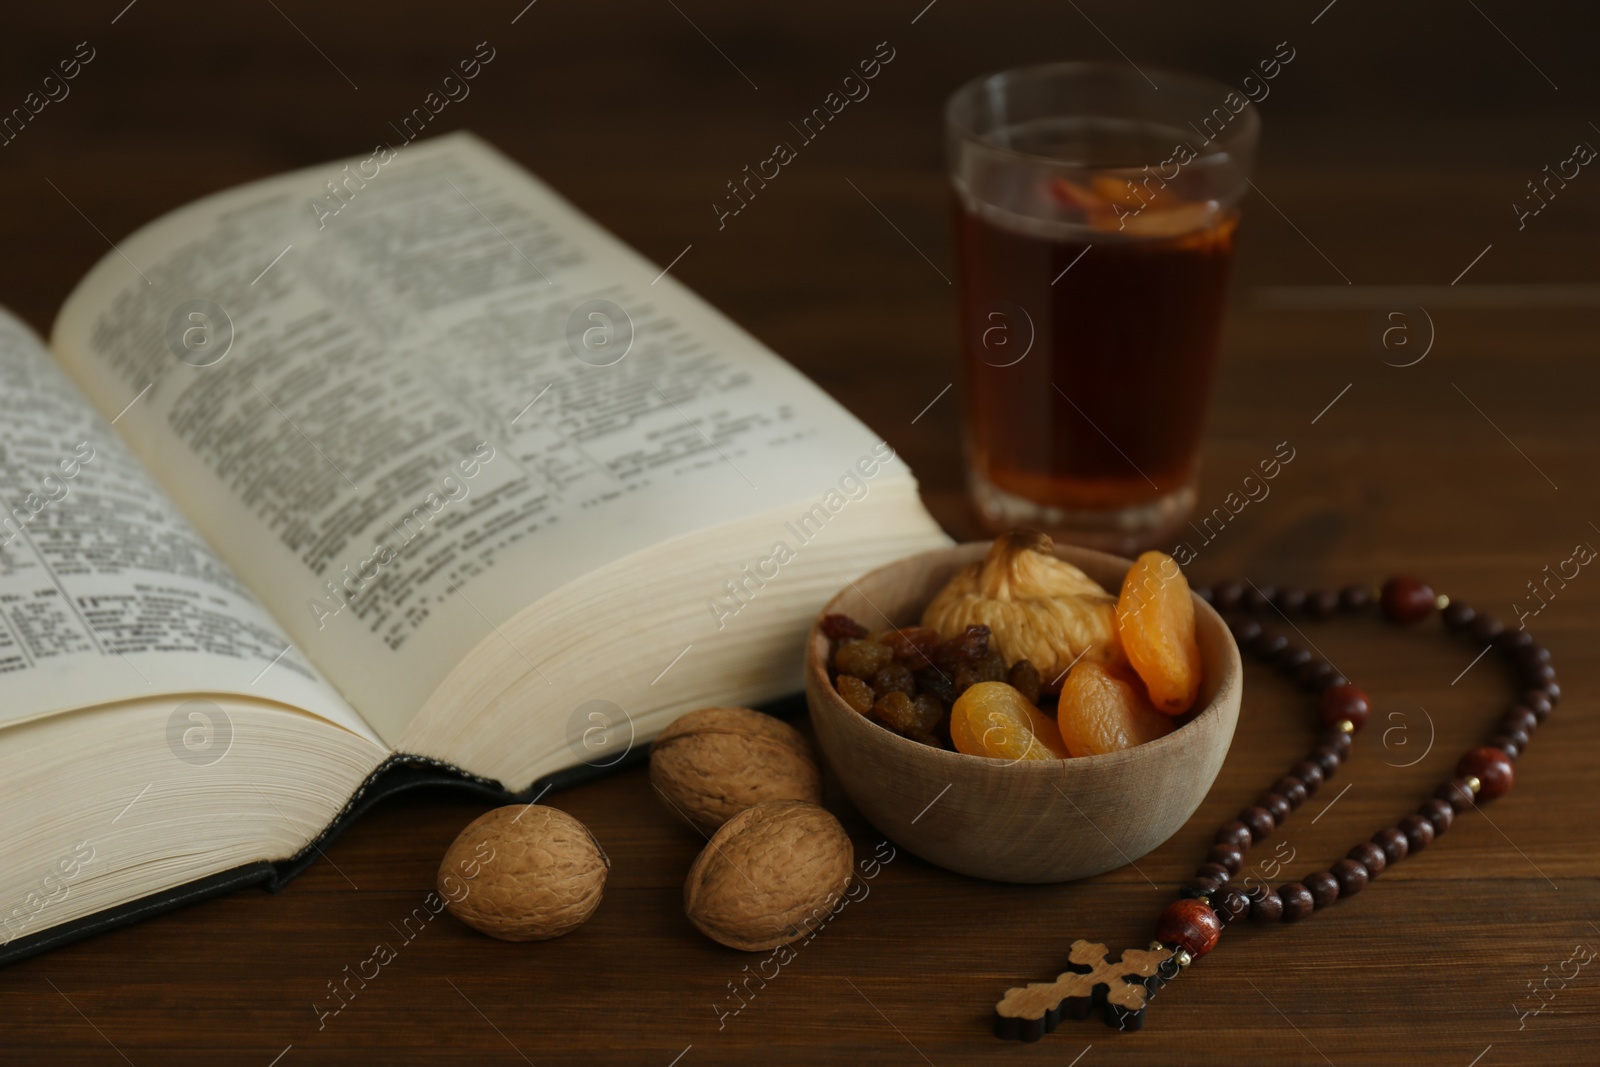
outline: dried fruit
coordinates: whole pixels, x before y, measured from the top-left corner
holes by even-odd
[[[957,700],[951,712],[951,736],[958,752],[1008,760],[1044,760],[1064,758],[1068,752],[1054,721],[1024,698],[1017,690],[1002,682],[984,682],[973,686]]]
[[[1163,553],[1151,551],[1140,555],[1126,576],[1117,605],[1117,618],[1122,645],[1128,660],[1143,681],[1154,707],[1171,716],[1189,711],[1196,699],[1201,677],[1201,660],[1195,629],[1193,602],[1189,586],[1176,561]]]
[[[453,915],[479,932],[508,941],[543,940],[561,936],[587,920],[601,902],[610,861],[583,823],[561,810],[541,805],[511,805],[489,811],[469,824],[446,851],[437,876],[438,891]]]
[[[990,652],[991,629],[985,624],[967,625],[963,630],[934,648],[932,658],[935,666],[948,671],[954,671],[965,665],[975,664]]]
[[[1042,689],[1042,680],[1039,672],[1030,660],[1022,659],[1012,665],[1005,680],[1031,703],[1037,706]]]
[[[868,679],[892,661],[892,653],[888,647],[875,641],[862,639],[845,641],[834,653],[833,664],[838,673],[854,675],[863,679]]]
[[[1057,710],[1057,722],[1068,752],[1074,757],[1099,754],[1128,748],[1167,735],[1175,726],[1172,718],[1159,712],[1146,697],[1136,676],[1119,667],[1084,661],[1073,668],[1064,683]]]
[[[913,670],[922,669],[932,665],[931,653],[943,640],[935,630],[921,626],[910,626],[887,632],[881,642],[889,647],[896,661],[904,662]]]
[[[928,668],[914,672],[915,679],[921,692],[931,694],[947,706],[953,704],[959,696],[959,692],[951,676],[936,668]]]
[[[778,800],[821,801],[821,775],[805,737],[785,722],[751,709],[728,707],[697,710],[679,717],[658,735],[650,749],[650,779],[666,806],[708,834],[744,809],[762,802]]]
[[[916,727],[916,711],[911,697],[902,692],[894,691],[879,697],[872,709],[872,717],[890,729],[898,733],[908,733]]]
[[[865,714],[871,710],[876,699],[873,687],[863,680],[852,675],[840,674],[836,680],[835,685],[840,696],[856,711]]]
[[[685,913],[703,934],[724,945],[747,951],[764,951],[798,939],[825,922],[852,879],[853,845],[836,818],[815,804],[791,801],[761,803],[738,814],[715,834],[693,864],[685,885]]]
[[[873,674],[870,684],[875,695],[880,698],[891,692],[899,692],[909,696],[915,694],[916,688],[912,670],[906,664],[893,662]]]
[[[823,616],[820,625],[823,632],[827,637],[836,642],[848,639],[859,639],[867,636],[869,630],[848,616],[836,613],[830,613]]]
[[[1051,554],[1051,540],[1043,534],[1019,529],[996,539],[986,558],[963,569],[950,580],[923,612],[923,623],[950,638],[976,623],[990,627],[990,643],[1008,663],[1028,658],[1045,678],[1055,678],[1079,658],[1110,662],[1117,657],[1114,599],[1079,569]]]

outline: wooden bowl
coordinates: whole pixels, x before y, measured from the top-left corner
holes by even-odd
[[[1193,718],[1163,738],[1119,752],[1064,760],[1009,763],[925,746],[902,737],[856,713],[836,692],[827,674],[828,639],[815,624],[807,643],[804,674],[813,727],[826,756],[851,801],[880,832],[914,854],[954,872],[1005,882],[1050,883],[1092,876],[1131,863],[1166,841],[1196,810],[1222,767],[1241,706],[1242,669],[1237,647],[1225,624],[1209,605],[1195,597],[1196,629],[1203,660],[1203,680]],[[971,543],[914,556],[873,571],[840,591],[822,613],[843,613],[873,627],[916,624],[925,605],[958,569],[983,558],[990,544]],[[1111,592],[1119,590],[1130,561],[1069,546],[1055,546],[1056,555],[1077,565]]]

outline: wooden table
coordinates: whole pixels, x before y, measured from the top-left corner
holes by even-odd
[[[1236,575],[1281,585],[1371,580],[1404,569],[1508,618],[1527,585],[1585,541],[1600,545],[1595,350],[1600,177],[1583,172],[1519,229],[1511,203],[1579,140],[1597,144],[1595,12],[1480,4],[1125,5],[905,0],[767,7],[704,0],[466,5],[97,0],[8,10],[0,51],[0,107],[11,108],[84,39],[96,52],[70,89],[0,150],[0,297],[39,327],[112,240],[170,208],[227,185],[366,149],[482,40],[498,59],[436,126],[475,128],[638,248],[676,273],[844,401],[911,460],[937,516],[959,537],[976,533],[960,487],[957,413],[955,328],[939,107],[957,83],[986,69],[1069,56],[1188,68],[1237,83],[1284,40],[1296,51],[1261,106],[1266,134],[1242,237],[1200,499],[1209,510],[1283,440],[1297,452],[1266,498],[1237,516],[1190,568],[1200,582]],[[1494,1064],[1592,1062],[1600,1027],[1600,968],[1562,963],[1600,945],[1600,791],[1595,788],[1598,575],[1584,570],[1530,624],[1554,651],[1568,696],[1519,766],[1517,790],[1352,900],[1296,926],[1229,930],[1220,949],[1158,999],[1142,1035],[1071,1023],[1037,1047],[1000,1044],[987,1030],[992,1002],[1008,985],[1053,974],[1074,937],[1138,946],[1219,823],[1274,779],[1310,736],[1302,700],[1254,666],[1235,747],[1209,799],[1185,830],[1134,866],[1079,884],[1018,889],[952,876],[902,852],[849,911],[718,1026],[751,959],[707,942],[681,916],[680,884],[700,842],[660,808],[641,768],[553,797],[604,840],[614,862],[604,907],[571,937],[535,946],[494,943],[442,918],[320,1031],[312,1005],[424,898],[443,848],[480,805],[453,795],[411,796],[368,815],[282,895],[238,894],[92,940],[0,972],[0,1061],[54,1064],[509,1064],[1120,1063]],[[1293,877],[1326,865],[1428,796],[1467,742],[1485,735],[1510,690],[1498,656],[1468,667],[1472,649],[1431,637],[1397,637],[1376,623],[1314,631],[1314,641],[1378,700],[1352,764],[1286,828]],[[719,230],[712,201],[883,40],[896,51],[882,75],[743,212]],[[1369,346],[1371,317],[1408,304],[1427,308],[1437,340],[1419,364]],[[836,793],[829,799],[864,853],[880,840]]]

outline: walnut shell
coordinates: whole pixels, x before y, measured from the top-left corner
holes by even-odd
[[[559,937],[586,921],[600,905],[610,862],[591,833],[579,820],[561,810],[541,805],[510,805],[491,810],[470,823],[448,848],[437,874],[438,891],[453,915],[480,932],[508,941],[532,941]]]
[[[1078,657],[1109,663],[1122,658],[1117,635],[1116,599],[1075,566],[1053,555],[1049,536],[1020,529],[996,538],[984,561],[968,565],[951,578],[924,611],[921,622],[947,639],[960,635],[968,625],[987,625],[991,631],[991,646],[999,651],[1008,665],[1025,658],[1034,664],[1047,685],[1056,681]]]
[[[711,834],[739,812],[757,803],[776,800],[803,800],[818,804],[821,799],[821,773],[806,739],[789,724],[760,712],[738,707],[714,707],[691,712],[679,717],[657,736],[650,749],[650,780],[665,804],[704,833]]]
[[[852,843],[836,818],[816,804],[788,800],[760,803],[737,814],[716,833],[693,864],[685,885],[685,914],[699,930],[722,945],[746,951],[764,951],[799,939],[825,922],[851,881],[854,860]]]

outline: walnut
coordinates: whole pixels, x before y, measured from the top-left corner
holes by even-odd
[[[967,566],[950,579],[923,612],[922,623],[948,640],[959,635],[970,625],[988,625],[992,643],[1008,665],[1026,658],[1036,666],[1047,685],[1056,680],[1079,657],[1106,663],[1121,657],[1116,635],[1116,599],[1077,567],[1051,554],[1052,541],[1044,534],[1019,529],[996,539],[984,560]]]
[[[694,863],[685,885],[685,914],[700,931],[721,944],[745,951],[764,951],[799,939],[824,923],[852,880],[853,845],[837,819],[819,806],[801,801],[773,801],[752,806],[733,817],[714,835]]]
[[[453,915],[478,931],[508,941],[543,940],[561,936],[589,919],[602,898],[610,861],[586,827],[574,817],[555,808],[539,805],[512,805],[494,809],[471,822],[448,848],[437,875],[438,892]]]
[[[650,780],[667,806],[709,835],[735,815],[754,804],[775,800],[802,800],[818,803],[821,798],[821,773],[804,736],[785,722],[747,708],[713,707],[684,714],[668,726],[651,744]]]

